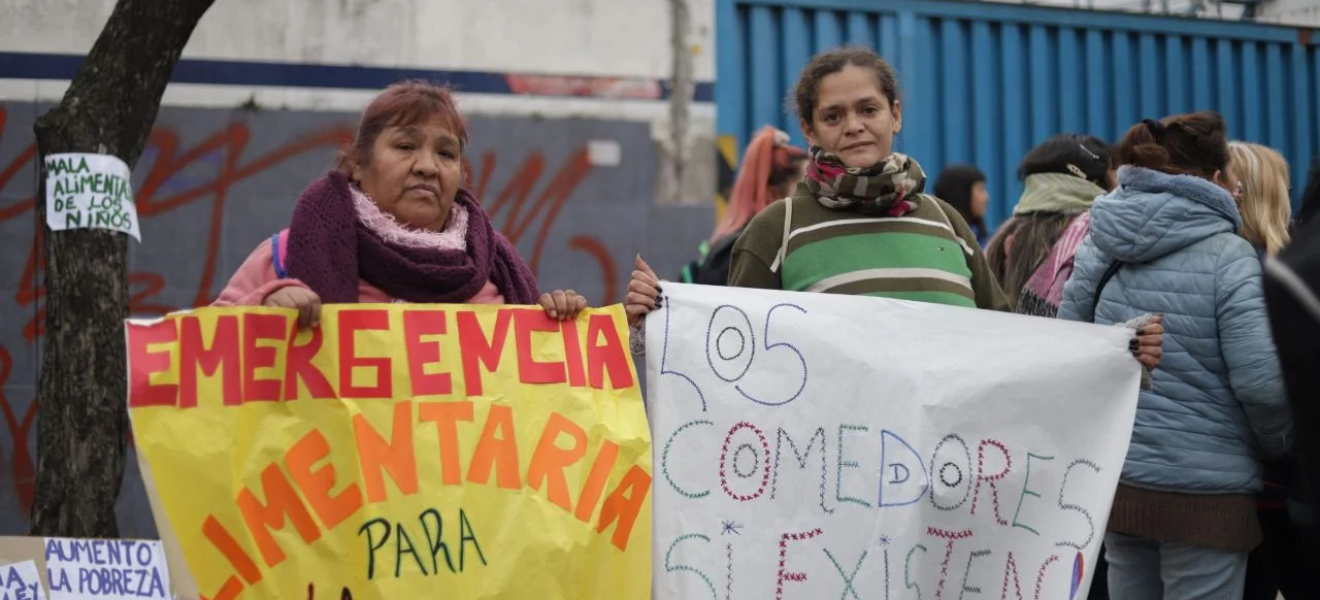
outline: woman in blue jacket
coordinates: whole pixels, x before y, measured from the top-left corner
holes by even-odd
[[[1262,487],[1262,458],[1282,455],[1288,450],[1291,425],[1278,360],[1266,317],[1260,262],[1250,244],[1237,235],[1242,222],[1232,193],[1237,186],[1231,172],[1224,122],[1217,113],[1203,112],[1141,122],[1129,129],[1119,149],[1118,189],[1096,200],[1091,212],[1091,235],[1077,253],[1074,274],[1065,287],[1059,318],[1103,324],[1120,323],[1149,312],[1164,315],[1164,355],[1150,390],[1141,392],[1133,432],[1105,537],[1111,596],[1128,600],[1192,600],[1242,597],[1248,552],[1262,540],[1253,497]]]

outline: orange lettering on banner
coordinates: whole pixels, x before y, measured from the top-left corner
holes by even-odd
[[[427,367],[441,361],[441,355],[438,338],[446,333],[446,315],[445,311],[420,310],[408,310],[403,312],[404,330],[412,392],[413,397],[440,395],[448,395],[452,393],[452,382],[450,373],[427,373]]]
[[[349,484],[336,496],[331,493],[336,485],[336,471],[333,463],[328,460],[330,448],[327,439],[318,429],[312,429],[290,448],[285,458],[291,477],[326,529],[332,529],[354,514],[363,504],[362,492],[356,484]],[[322,460],[326,463],[319,469],[313,467]]]
[[[226,558],[229,563],[235,568],[240,576],[250,584],[254,584],[262,580],[263,574],[257,565],[228,530],[212,515],[207,517],[202,527],[203,534]]]
[[[180,406],[184,408],[196,408],[198,396],[198,370],[212,377],[219,371],[221,377],[223,401],[226,406],[236,406],[242,403],[241,394],[241,378],[239,321],[237,315],[222,315],[217,319],[213,332],[212,344],[208,349],[205,345],[200,320],[197,316],[180,317],[181,333],[179,344],[180,360]]]
[[[488,372],[493,372],[498,369],[512,314],[509,310],[498,310],[494,332],[488,341],[475,313],[463,312],[457,314],[459,338],[463,367],[466,396],[473,397],[483,395],[482,366]]]
[[[605,486],[619,454],[619,445],[609,440],[605,440],[597,455],[590,472],[583,485],[575,512],[575,516],[582,522],[589,522],[602,495]]]
[[[213,596],[209,597],[202,595],[200,600],[236,600],[244,588],[243,583],[233,576],[229,576],[219,591]]]
[[[287,516],[305,542],[309,544],[318,539],[321,533],[304,504],[277,464],[271,464],[262,472],[261,481],[266,500],[264,505],[251,490],[245,488],[238,494],[237,503],[248,530],[268,567],[274,567],[285,559],[286,555],[271,534],[271,530],[282,530]]]
[[[339,313],[339,397],[359,399],[392,399],[391,362],[390,357],[361,357],[356,355],[356,334],[360,331],[384,331],[390,329],[389,312],[383,309],[369,309],[365,310],[344,310]],[[359,368],[372,370],[376,385],[354,386],[354,371]]]
[[[279,401],[282,382],[278,379],[257,379],[256,374],[258,369],[276,367],[277,351],[275,346],[258,344],[260,340],[271,340],[284,341],[288,333],[288,318],[280,315],[253,313],[244,313],[243,318],[243,402],[264,401]]]
[[[395,402],[392,430],[393,441],[388,441],[375,430],[361,413],[354,415],[353,422],[359,458],[368,501],[372,503],[382,502],[387,498],[383,473],[388,472],[404,496],[418,492],[418,480],[415,453],[413,442],[412,403],[408,401]]]
[[[468,470],[468,481],[480,484],[488,484],[492,468],[496,471],[497,487],[514,490],[521,488],[518,455],[512,410],[507,405],[492,405],[480,438],[474,451]]]
[[[170,353],[166,351],[152,351],[152,346],[175,343],[178,338],[178,321],[174,319],[168,319],[147,325],[129,325],[127,333],[127,356],[131,367],[129,404],[130,408],[153,406],[175,406],[178,400],[178,384],[151,384],[151,375],[159,373],[168,372],[171,367]]]
[[[425,422],[434,422],[437,430],[442,479],[444,485],[460,485],[462,481],[459,451],[457,425],[458,421],[472,421],[474,417],[473,403],[469,400],[459,402],[428,402],[419,404],[419,420]]]
[[[597,533],[602,532],[618,519],[618,524],[611,539],[612,543],[622,551],[626,551],[631,532],[637,517],[640,513],[652,481],[651,475],[634,465],[628,471],[621,482],[611,493],[603,505],[597,527]]]
[[[547,495],[550,501],[569,512],[573,510],[564,469],[579,461],[586,454],[587,438],[586,432],[575,423],[558,413],[552,413],[539,441],[530,463],[527,475],[528,485],[535,490],[541,490],[543,484],[548,481]],[[560,433],[567,433],[573,441],[569,448],[560,448],[557,443]]]
[[[284,385],[284,400],[296,400],[299,396],[299,381],[305,385],[312,399],[333,399],[338,396],[324,374],[311,362],[321,348],[324,338],[323,330],[319,327],[307,329],[308,343],[298,345],[295,340],[300,337],[297,322],[291,319],[291,331],[288,337],[288,348],[286,354],[286,369]]]

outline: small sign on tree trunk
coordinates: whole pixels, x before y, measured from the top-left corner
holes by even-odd
[[[48,179],[46,186],[46,221],[52,231],[82,228],[98,228],[122,231],[141,242],[138,218],[131,188],[131,171],[128,165],[116,156],[84,153],[64,153],[45,156],[45,163]]]

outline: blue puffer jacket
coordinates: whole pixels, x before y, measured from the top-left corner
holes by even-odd
[[[1131,444],[1120,480],[1127,484],[1151,489],[1189,493],[1225,493],[1257,491],[1262,487],[1261,455],[1276,456],[1288,451],[1291,420],[1263,297],[1261,264],[1249,243],[1237,235],[1241,220],[1233,199],[1225,190],[1203,179],[1126,166],[1119,170],[1120,188],[1096,201],[1091,212],[1091,234],[1076,253],[1074,273],[1066,285],[1058,318],[1107,324],[1124,322],[1147,313],[1163,314],[1165,332],[1161,365],[1154,372],[1152,390],[1141,392]],[[1109,280],[1096,307],[1093,300],[1097,283],[1114,259],[1124,266]]]

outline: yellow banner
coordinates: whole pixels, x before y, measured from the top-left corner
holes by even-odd
[[[419,305],[343,305],[324,307],[320,328],[298,331],[292,310],[207,308],[128,325],[129,409],[139,455],[155,497],[156,519],[168,544],[176,540],[203,599],[592,598],[649,598],[651,559],[651,442],[621,307],[588,311],[574,321],[557,323],[535,307]]]

